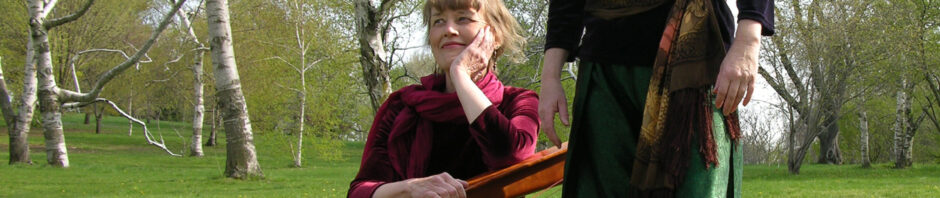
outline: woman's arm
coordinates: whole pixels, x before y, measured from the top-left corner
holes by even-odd
[[[734,40],[730,49],[722,62],[721,68],[715,86],[714,92],[717,93],[715,105],[723,110],[723,115],[728,115],[736,110],[739,103],[743,101],[743,105],[747,105],[754,91],[755,76],[757,76],[758,64],[758,57],[760,49],[760,42],[761,24],[753,20],[745,19],[739,21],[738,26]]]
[[[561,142],[555,131],[554,124],[555,113],[558,112],[561,122],[566,125],[569,125],[569,118],[565,93],[560,81],[560,74],[561,68],[566,61],[574,61],[575,50],[580,42],[582,34],[584,30],[583,24],[584,10],[584,0],[551,0],[549,6],[545,50],[541,78],[540,98],[538,112],[542,123],[544,124],[542,130],[548,138],[557,146],[561,147]]]
[[[507,88],[505,97],[499,108],[492,106],[486,109],[476,121],[470,124],[470,130],[471,136],[482,151],[484,162],[489,168],[502,168],[520,162],[535,153],[535,148],[539,126],[538,114],[538,96],[532,91],[514,88]]]
[[[488,107],[493,105],[486,96],[473,80],[470,76],[470,72],[479,72],[479,70],[485,70],[495,48],[495,38],[488,26],[481,29],[474,39],[457,57],[451,65],[449,73],[450,78],[462,107],[466,115],[468,122],[472,122]]]
[[[545,51],[543,67],[541,77],[541,100],[539,101],[538,114],[541,119],[541,123],[544,123],[542,130],[545,134],[555,145],[560,147],[562,143],[555,132],[554,125],[554,116],[557,111],[563,124],[569,125],[566,95],[560,81],[560,74],[561,68],[569,52],[562,48],[552,48]]]

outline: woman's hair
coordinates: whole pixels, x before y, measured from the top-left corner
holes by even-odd
[[[505,54],[509,57],[512,62],[520,62],[523,47],[525,44],[525,38],[520,34],[523,32],[521,27],[505,6],[502,0],[427,0],[423,10],[423,21],[429,33],[431,12],[434,8],[439,11],[465,9],[469,8],[475,10],[483,16],[486,23],[492,28],[497,39],[500,43],[499,47],[495,50],[493,57],[491,59],[490,70],[495,72],[495,63],[498,58]],[[428,37],[425,42],[430,42]]]

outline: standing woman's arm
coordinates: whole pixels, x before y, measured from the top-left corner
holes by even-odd
[[[739,10],[738,19],[738,26],[731,47],[728,52],[722,63],[718,78],[716,82],[714,91],[717,95],[715,105],[723,110],[723,114],[728,115],[736,110],[739,103],[747,105],[754,91],[754,84],[758,69],[760,48],[760,35],[771,36],[774,32],[774,5],[772,0],[738,0],[737,5]]]
[[[556,133],[554,127],[555,112],[559,113],[560,118],[563,124],[568,125],[569,123],[566,94],[561,84],[560,76],[561,68],[565,62],[574,60],[575,50],[580,42],[583,31],[584,0],[550,0],[549,13],[547,24],[546,44],[541,77],[540,100],[539,99],[538,113],[542,126],[542,130],[551,141],[557,146],[561,146],[561,142]]]

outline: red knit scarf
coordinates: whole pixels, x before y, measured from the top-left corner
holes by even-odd
[[[388,140],[388,155],[393,167],[397,174],[406,178],[426,177],[426,170],[433,142],[433,123],[467,124],[467,119],[456,93],[444,93],[446,84],[445,75],[433,74],[421,78],[421,84],[408,86],[390,95],[386,104],[400,104],[404,106],[400,111],[393,123]],[[475,83],[493,104],[498,107],[503,98],[504,86],[493,73],[488,73],[479,81]],[[386,110],[384,105],[380,112]]]

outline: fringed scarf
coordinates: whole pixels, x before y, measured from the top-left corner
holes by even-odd
[[[707,169],[717,165],[716,144],[713,137],[713,111],[711,89],[717,77],[721,62],[726,54],[712,0],[674,0],[655,61],[646,99],[641,132],[638,138],[636,156],[630,185],[642,196],[672,196],[680,185],[690,164],[690,153],[696,151],[702,154]],[[604,18],[630,15],[648,10],[671,0],[599,0],[588,4],[586,9],[596,16]],[[740,133],[736,113],[725,119],[727,132],[735,144]],[[693,141],[697,141],[699,148],[691,148]],[[633,8],[626,7],[622,5],[640,5]],[[618,12],[627,14],[609,14]],[[610,9],[596,9],[605,7]]]
[[[402,103],[405,107],[401,109],[393,123],[388,140],[388,153],[392,166],[398,175],[404,178],[414,178],[427,176],[426,172],[434,135],[432,123],[442,123],[467,124],[467,119],[456,93],[444,93],[445,87],[445,75],[433,74],[421,78],[421,84],[405,87],[389,96],[386,103]],[[475,83],[495,106],[500,106],[505,88],[491,71]]]

